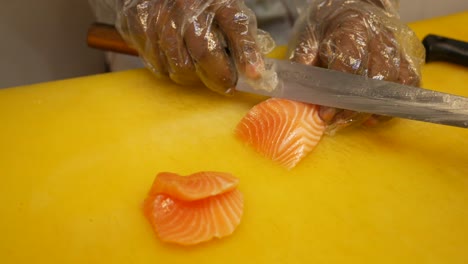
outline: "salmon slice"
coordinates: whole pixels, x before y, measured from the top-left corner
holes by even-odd
[[[239,183],[239,179],[228,173],[220,172],[199,172],[188,176],[182,177],[177,174],[168,172],[159,173],[155,180],[154,187],[152,191],[156,193],[166,194],[177,199],[188,201],[197,200],[213,196],[235,189]]]
[[[243,199],[240,191],[236,189],[219,195],[195,201],[184,201],[173,198],[164,194],[159,194],[145,204],[145,212],[159,238],[163,241],[175,243],[183,245],[191,245],[210,240],[215,237],[220,238],[230,235],[240,223],[243,211]]]
[[[271,98],[253,107],[241,121],[236,128],[235,133],[238,138],[250,145],[259,153],[289,169],[293,168],[309,153],[313,150],[320,140],[325,130],[326,126],[319,116],[318,111],[318,106],[310,104],[283,99],[275,98]]]
[[[221,238],[232,234],[240,223],[243,213],[243,197],[240,191],[236,189],[239,180],[229,173],[215,172],[200,172],[185,177],[172,173],[162,173],[158,174],[148,195],[143,206],[143,211],[157,235],[162,241],[186,245],[193,245],[216,238]],[[199,195],[195,194],[197,190],[201,191]]]

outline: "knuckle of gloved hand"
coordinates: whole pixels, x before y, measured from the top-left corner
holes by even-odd
[[[402,60],[400,67],[399,75],[397,81],[398,82],[405,85],[415,86],[419,86],[420,84],[421,79],[414,66],[409,63],[408,60],[403,57]]]
[[[375,79],[391,81],[395,81],[398,77],[399,72],[400,68],[400,61],[398,52],[397,47],[384,42],[377,37],[370,42],[370,46],[368,72],[368,77]]]
[[[216,11],[216,19],[223,29],[228,32],[235,32],[239,34],[247,34],[249,30],[249,26],[256,23],[255,17],[253,13],[249,9],[240,7],[238,3],[230,3],[219,7]]]
[[[200,82],[195,72],[195,68],[193,64],[188,56],[176,56],[178,55],[167,57],[168,52],[165,53],[166,59],[166,63],[161,66],[167,69],[163,70],[166,71],[170,78],[170,79],[179,84],[186,85],[195,83]]]
[[[344,34],[340,33],[332,35],[320,45],[320,54],[321,66],[332,69],[349,73],[359,74],[363,67],[362,63],[365,56],[366,50],[358,47],[350,37],[352,35]]]
[[[338,70],[356,74],[362,74],[362,72],[366,67],[365,59],[368,52],[368,45],[369,33],[366,22],[360,16],[356,16],[359,12],[351,10],[337,16],[330,21],[324,33],[323,39],[320,45],[320,57],[322,66]]]
[[[238,28],[235,28],[236,31],[242,34],[248,34],[249,30],[249,26],[252,24],[252,20],[250,15],[247,12],[243,11],[239,11],[241,12],[236,12],[232,17],[233,24],[232,25]]]
[[[169,71],[169,75],[171,79],[175,82],[179,84],[186,85],[194,84],[199,82],[199,78],[197,76],[195,72],[195,68],[191,66],[184,65],[182,66],[171,66]]]
[[[262,56],[258,50],[257,45],[253,40],[252,40],[245,39],[240,41],[238,45],[239,52],[238,57],[239,55],[239,63],[244,64],[250,64],[254,65],[258,63]]]
[[[206,86],[211,90],[220,94],[226,95],[230,94],[233,90],[234,87],[237,80],[238,79],[231,74],[220,73],[222,74],[214,73],[212,72],[214,71],[208,71],[204,69],[200,69],[199,74],[200,77],[205,86]]]

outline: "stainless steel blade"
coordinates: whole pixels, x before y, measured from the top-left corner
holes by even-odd
[[[371,79],[356,75],[315,67],[307,66],[287,61],[268,59],[267,63],[273,66],[277,73],[278,79],[278,87],[272,92],[254,89],[243,77],[239,79],[236,89],[241,91],[273,97],[277,97],[321,105],[369,113],[403,118],[467,128],[468,124],[468,98],[460,96],[384,81]]]

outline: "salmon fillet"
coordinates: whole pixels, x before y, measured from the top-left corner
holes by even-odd
[[[318,106],[300,102],[276,98],[271,98],[253,107],[236,127],[235,132],[236,136],[254,148],[257,152],[289,169],[293,168],[309,153],[313,150],[320,140],[325,130],[326,126],[319,116],[318,111]]]
[[[219,172],[201,172],[186,176],[182,176],[172,173],[165,172],[158,174],[144,203],[143,210],[146,217],[149,221],[158,237],[163,241],[185,245],[193,245],[216,238],[221,238],[232,234],[241,221],[243,210],[243,197],[240,191],[236,189],[239,180],[230,174]]]

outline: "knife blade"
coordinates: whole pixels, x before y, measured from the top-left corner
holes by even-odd
[[[276,72],[278,80],[275,90],[271,91],[256,89],[243,77],[239,78],[236,90],[265,96],[282,98],[332,107],[401,118],[459,127],[468,128],[468,98],[461,96],[385,81],[372,79],[357,75],[345,73],[318,67],[304,65],[284,60],[266,59],[267,66]]]

